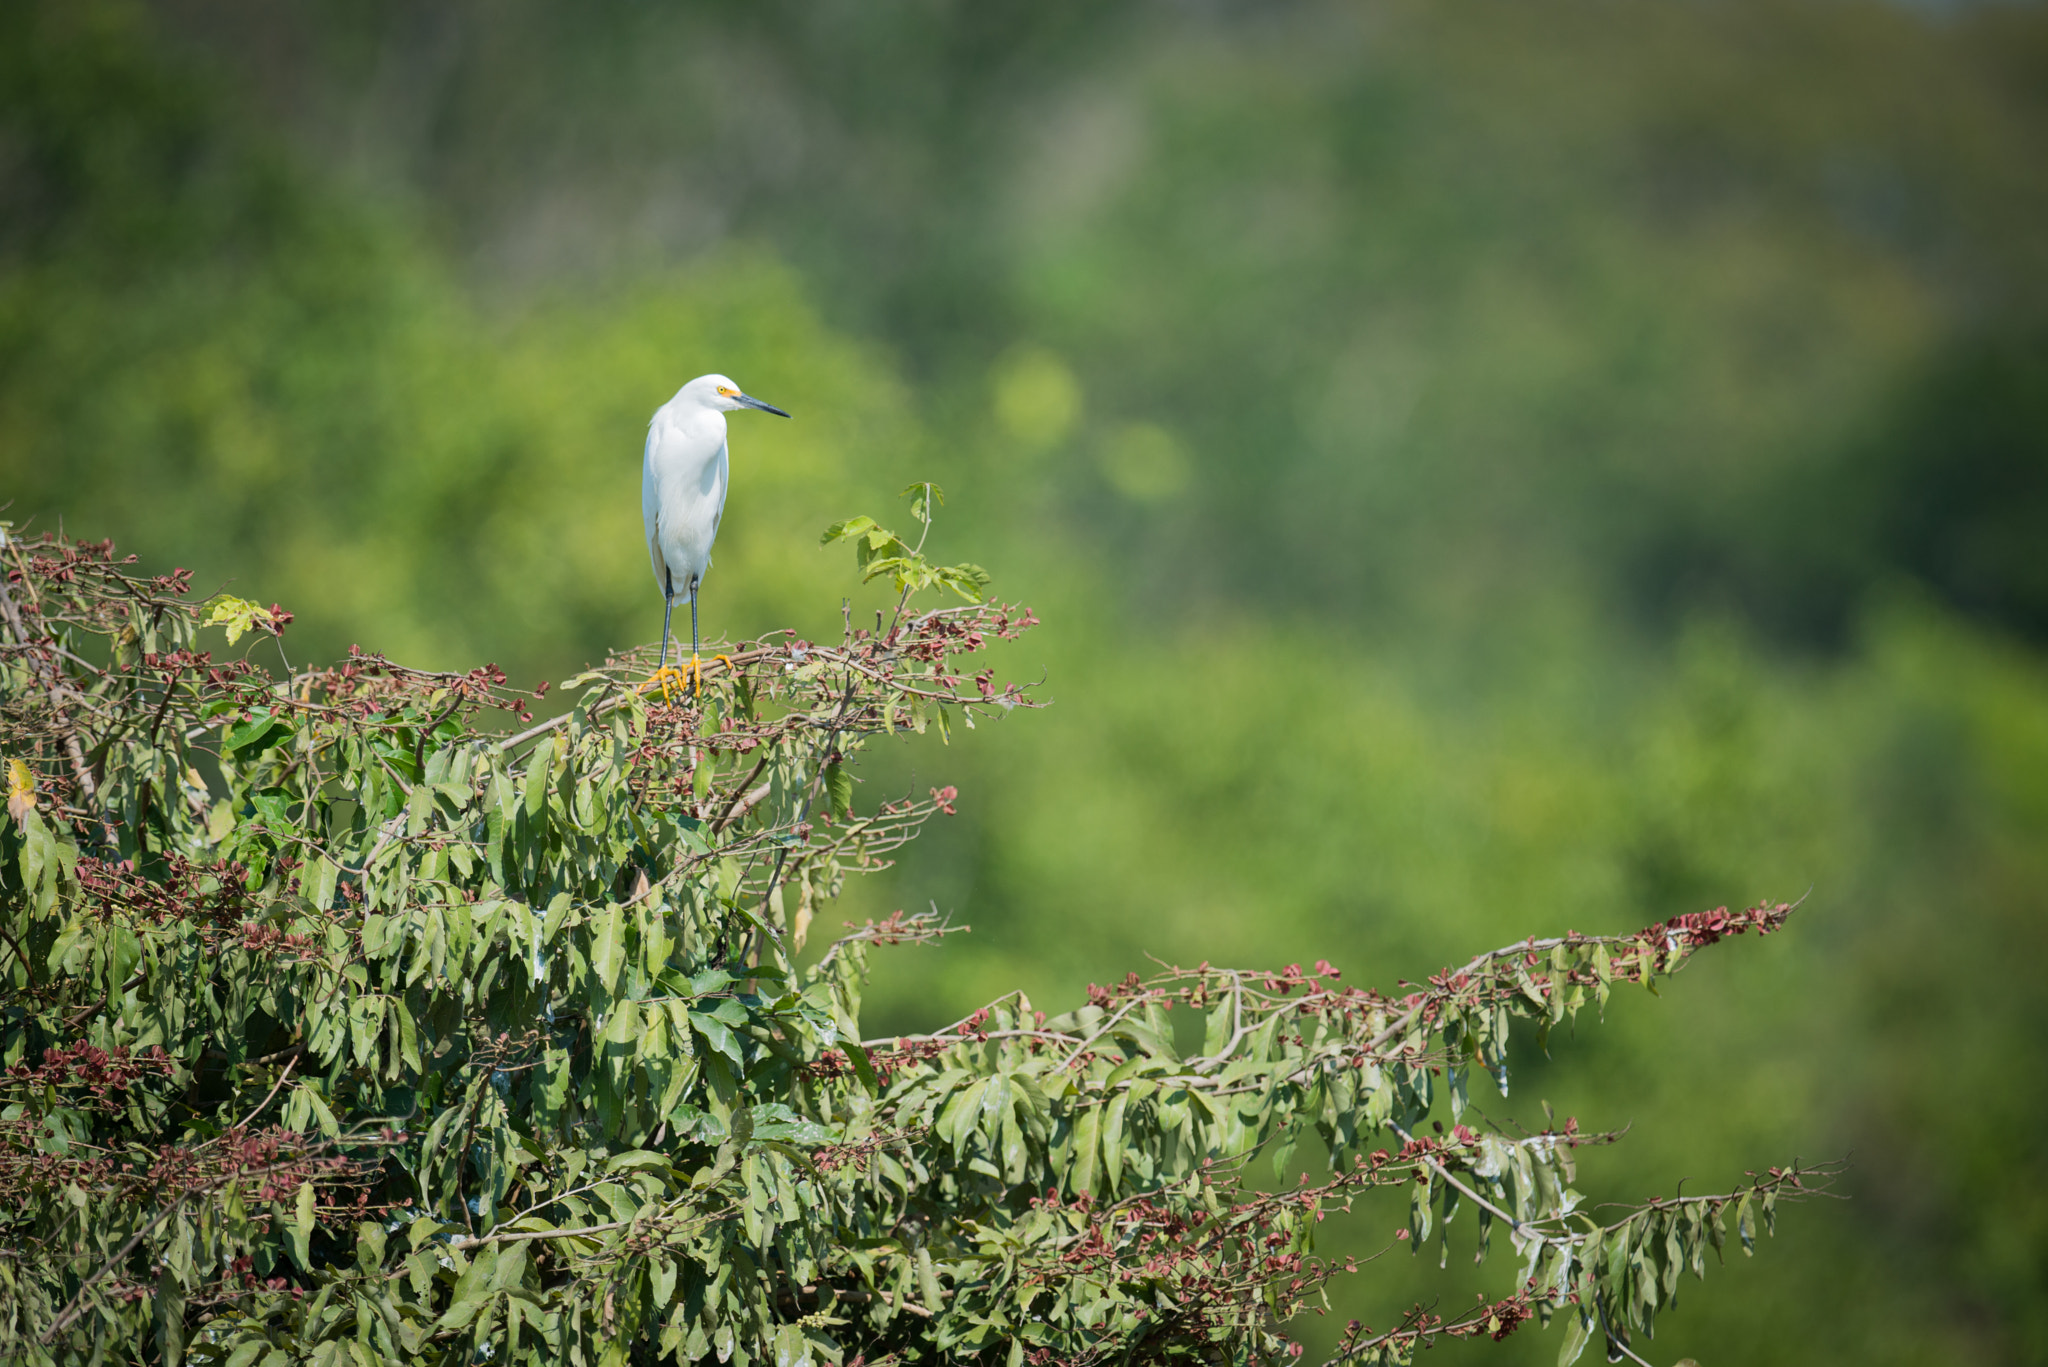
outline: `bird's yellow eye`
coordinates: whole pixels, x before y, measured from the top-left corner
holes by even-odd
[[[722,396],[732,397],[736,396],[738,391],[726,386],[719,386],[718,391]]]

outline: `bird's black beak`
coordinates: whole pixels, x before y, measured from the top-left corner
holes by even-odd
[[[788,412],[765,402],[740,393],[736,397],[738,402],[744,406],[786,418],[792,417]]]

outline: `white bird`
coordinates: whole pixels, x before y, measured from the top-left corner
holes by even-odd
[[[726,413],[746,407],[789,418],[785,411],[744,394],[730,378],[711,373],[688,382],[652,416],[644,452],[642,495],[643,520],[653,571],[665,603],[660,667],[655,678],[666,681],[666,653],[672,608],[679,595],[687,598],[691,605],[692,647],[689,671],[702,678],[698,657],[698,591],[709,560],[730,485]]]

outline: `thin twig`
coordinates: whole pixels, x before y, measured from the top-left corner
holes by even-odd
[[[1425,1150],[1418,1155],[1422,1162],[1433,1170],[1449,1184],[1481,1208],[1507,1223],[1511,1231],[1524,1234],[1545,1244],[1573,1244],[1577,1241],[1568,1236],[1560,1239],[1544,1234],[1512,1214],[1482,1197],[1473,1188],[1456,1177],[1445,1164]],[[1387,1125],[1407,1144],[1414,1142],[1413,1137],[1400,1125],[1390,1120]]]
[[[457,1238],[450,1241],[448,1246],[453,1249],[464,1250],[498,1243],[591,1236],[627,1227],[633,1221],[616,1221],[603,1224],[566,1229],[556,1229],[533,1231],[519,1231]]]
[[[7,931],[4,927],[0,927],[0,939],[4,939],[22,964],[27,976],[30,989],[35,990],[40,987],[39,977],[33,962],[11,932]]]
[[[185,1193],[162,1210],[128,1240],[89,1277],[82,1283],[77,1293],[41,1337],[42,1343],[49,1343],[83,1312],[85,1298],[92,1287],[123,1262],[148,1235],[181,1206],[192,1193]]]
[[[64,691],[54,664],[44,661],[45,686],[56,724],[75,778],[87,803],[94,808],[99,806],[98,792],[78,736],[70,723],[62,698]],[[19,644],[26,649],[34,644],[6,585],[4,577],[0,577],[0,610]],[[112,824],[102,810],[99,815],[105,843],[111,848],[117,845],[117,838]],[[28,650],[32,661],[36,652]]]
[[[187,1192],[182,1194],[137,1231],[82,1284],[70,1302],[42,1335],[41,1342],[48,1344],[84,1311],[86,1297],[91,1288],[124,1262],[141,1242],[197,1192]],[[246,1129],[248,1123],[268,1105],[289,1076],[297,1060],[288,1064],[275,1087],[237,1128]]]
[[[1600,1319],[1609,1346],[1616,1349],[1642,1367],[1652,1367],[1652,1365],[1634,1351],[1623,1338],[1616,1335],[1609,1319],[1605,1308],[1596,1293],[1593,1299],[1596,1312]]]
[[[817,772],[804,789],[795,824],[800,827],[806,822],[811,804],[826,769],[859,681],[849,673],[847,685],[821,751],[821,757]],[[763,894],[761,928],[754,934],[748,954],[748,959],[757,964],[764,949],[762,942],[764,933],[780,941],[780,932],[766,919],[772,898],[779,885],[790,847],[785,843],[778,851],[775,865]]]
[[[299,1058],[295,1055],[286,1064],[277,1082],[263,1100],[249,1114],[241,1123],[239,1127],[245,1129],[270,1103],[289,1078]]]

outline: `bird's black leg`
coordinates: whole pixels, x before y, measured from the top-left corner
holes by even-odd
[[[664,600],[664,624],[660,658],[657,673],[666,668],[666,647],[670,632],[670,618],[672,611],[673,585],[672,572],[664,568],[665,595]]]
[[[699,640],[698,627],[698,600],[701,583],[701,575],[691,581],[690,590],[691,608],[692,646],[689,669],[694,688],[701,694],[702,668],[698,653]]]
[[[671,688],[673,676],[666,663],[667,647],[671,632],[671,620],[673,604],[673,573],[664,567],[663,573],[664,601],[664,620],[659,665],[642,689],[659,688],[665,700],[671,700]]]

